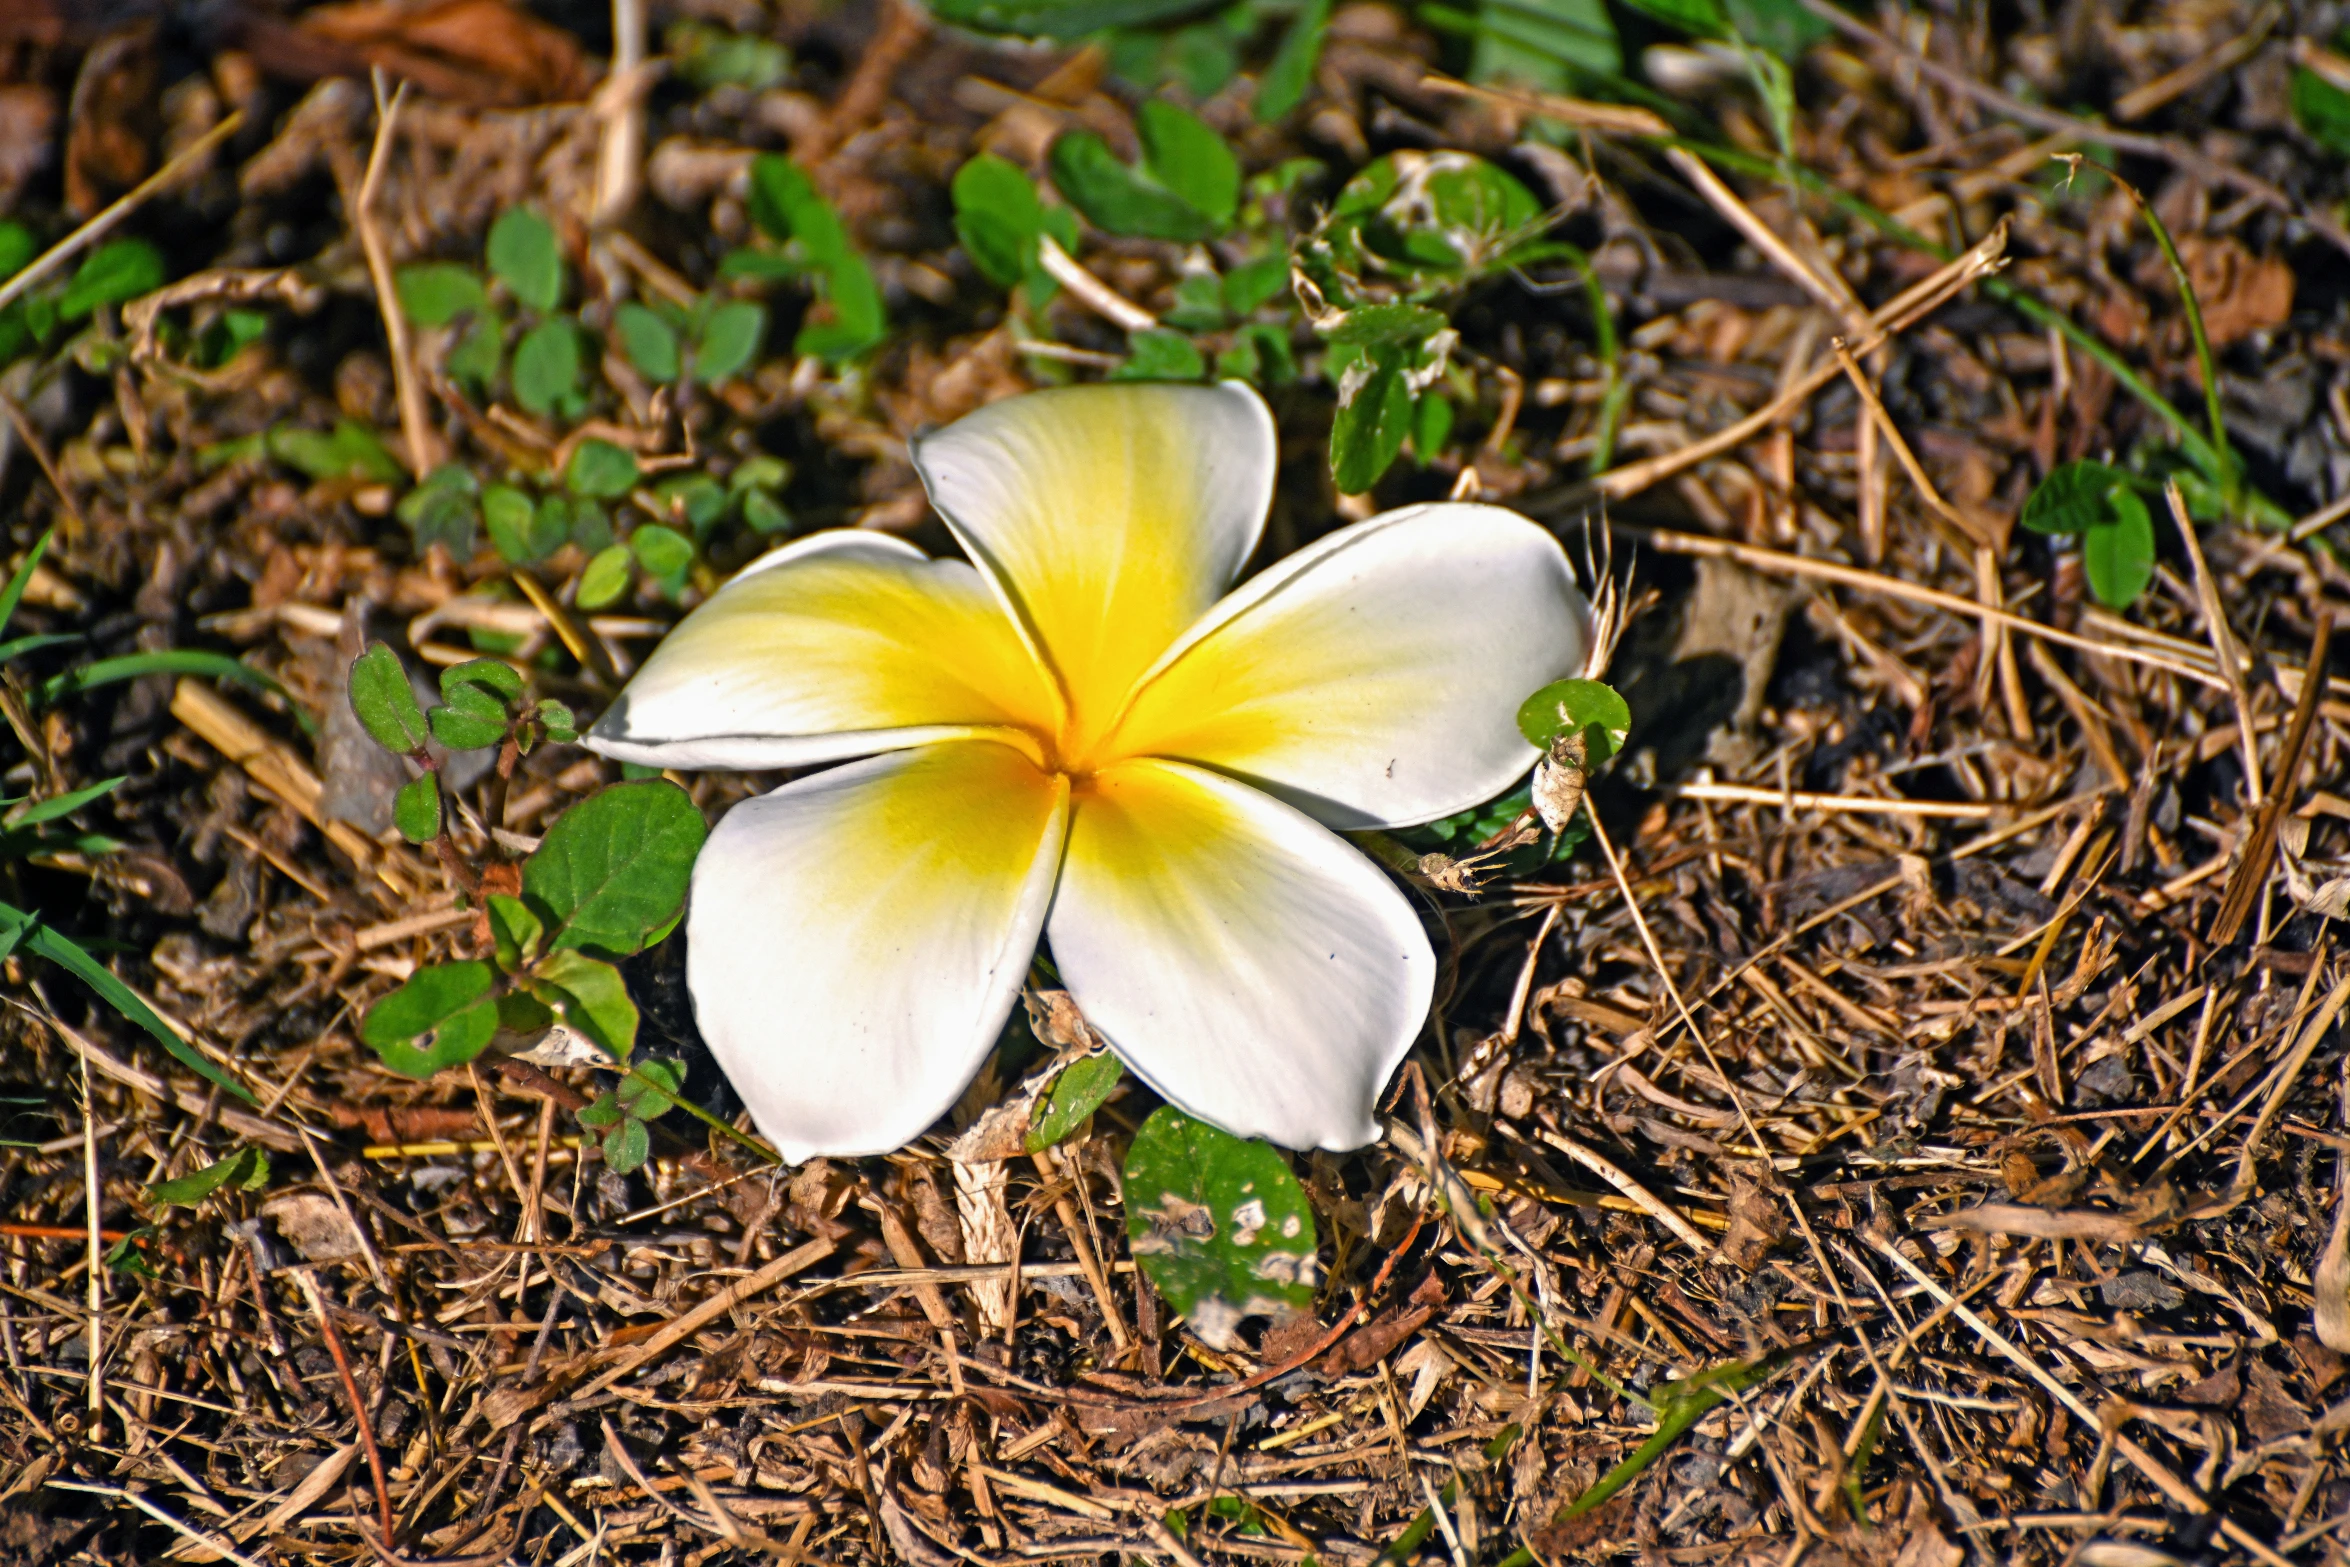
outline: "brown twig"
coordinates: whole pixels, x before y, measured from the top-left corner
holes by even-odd
[[[417,375],[408,327],[398,295],[387,246],[374,216],[373,205],[386,168],[399,114],[409,86],[404,80],[386,102],[380,71],[375,81],[378,126],[352,215],[376,295],[389,349],[407,459],[412,474],[420,481],[441,464],[445,454],[431,425],[423,387]]]
[[[325,1296],[311,1268],[297,1267],[290,1270],[310,1303],[338,1372],[351,1407],[371,1473],[380,1510],[382,1538],[387,1550],[394,1546],[395,1522],[385,1471],[368,1412],[339,1330],[335,1327]]]
[[[2208,938],[2215,949],[2235,942],[2260,890],[2266,884],[2276,850],[2278,830],[2283,814],[2289,811],[2323,688],[2332,628],[2332,615],[2321,606],[2316,616],[2307,667],[2267,800],[2257,807],[2255,824],[2225,890]]]

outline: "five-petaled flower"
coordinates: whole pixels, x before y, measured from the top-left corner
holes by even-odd
[[[789,1159],[888,1151],[919,1135],[957,1099],[999,1036],[1042,935],[1073,999],[1133,1071],[1169,1101],[1234,1133],[1297,1147],[1355,1148],[1376,1136],[1375,1097],[1425,1021],[1436,965],[1407,896],[1335,830],[1413,825],[1497,795],[1536,760],[1513,720],[1522,694],[1581,665],[1588,610],[1558,543],[1520,515],[1482,504],[1414,505],[1341,528],[1225,592],[1257,547],[1273,491],[1278,449],[1269,411],[1245,386],[1104,385],[1045,391],[995,404],[917,442],[913,460],[969,561],[938,559],[872,531],[819,532],[756,561],[687,618],[652,655],[586,742],[610,757],[668,767],[776,769],[839,763],[732,808],[695,866],[688,918],[688,981],[701,1031],[760,1128]]]

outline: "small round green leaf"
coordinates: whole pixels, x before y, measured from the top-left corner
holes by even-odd
[[[1264,1142],[1239,1139],[1168,1105],[1152,1113],[1135,1136],[1124,1167],[1128,1235],[1135,1257],[1160,1291],[1212,1347],[1228,1344],[1241,1318],[1253,1315],[1285,1316],[1311,1308],[1316,1282],[1316,1235],[1310,1203],[1281,1153]]]
[[[653,310],[635,303],[622,304],[614,313],[613,326],[629,363],[640,373],[657,382],[673,382],[678,378],[681,368],[680,347],[675,329]]]
[[[443,669],[439,677],[439,685],[445,701],[457,702],[466,691],[485,693],[502,712],[506,704],[519,703],[526,692],[523,677],[512,666],[499,659],[478,658]]]
[[[615,499],[628,493],[637,483],[641,472],[634,457],[626,448],[595,437],[579,442],[565,467],[565,485],[573,494],[602,499]]]
[[[1593,680],[1567,679],[1547,684],[1527,698],[1518,711],[1518,727],[1532,744],[1547,749],[1560,734],[1598,728],[1608,742],[1607,752],[1589,757],[1594,764],[1619,750],[1627,737],[1632,721],[1627,703],[1611,686]]]
[[[492,270],[520,302],[540,312],[552,311],[562,298],[564,267],[558,238],[547,221],[529,208],[515,207],[503,212],[492,226],[485,255]]]
[[[128,301],[162,286],[167,272],[162,255],[154,246],[141,239],[123,239],[102,244],[82,263],[56,304],[57,318],[70,323],[88,316],[100,306]]]
[[[531,532],[536,510],[527,494],[513,486],[495,485],[485,489],[479,506],[493,547],[511,564],[525,564],[537,558],[532,552]]]
[[[633,1047],[639,1022],[639,1013],[616,967],[568,946],[547,953],[533,968],[526,982],[539,1000],[559,1010],[569,1025],[607,1051],[615,1060],[626,1061]]]
[[[1347,367],[1339,384],[1339,404],[1331,434],[1330,463],[1334,483],[1343,494],[1359,494],[1368,491],[1398,456],[1412,423],[1413,398],[1405,378],[1404,349],[1379,348]]]
[[[592,558],[582,574],[576,601],[581,608],[591,610],[603,608],[619,598],[627,588],[631,575],[633,558],[629,547],[623,544],[613,544],[603,549]]]
[[[1050,150],[1047,161],[1054,185],[1094,226],[1110,233],[1191,243],[1211,238],[1221,225],[1155,178],[1120,161],[1099,135],[1085,129],[1062,133]]]
[[[750,364],[764,342],[768,324],[767,308],[753,301],[735,301],[718,306],[703,324],[696,338],[692,368],[695,379],[704,384],[715,384],[731,379]]]
[[[453,703],[432,709],[427,716],[433,736],[444,746],[453,751],[477,750],[497,745],[505,738],[509,727],[507,717],[502,711],[493,717],[467,711]]]
[[[1030,1153],[1057,1145],[1075,1133],[1118,1086],[1124,1075],[1123,1063],[1113,1054],[1103,1052],[1078,1058],[1059,1073],[1051,1087],[1024,1143]]]
[[[692,541],[677,531],[658,524],[640,526],[631,536],[630,546],[637,560],[651,576],[666,582],[680,579],[692,563],[694,551]]]
[[[361,1023],[360,1036],[393,1070],[419,1078],[475,1058],[495,1034],[499,1011],[490,994],[495,974],[487,962],[471,961],[425,967],[372,1007]]]
[[[394,822],[403,837],[412,843],[425,844],[438,837],[442,829],[443,815],[437,773],[427,772],[403,785],[394,797]],[[435,717],[447,710],[434,709]]]
[[[376,642],[353,662],[349,677],[349,696],[354,713],[380,746],[404,756],[424,747],[428,737],[425,720],[401,660],[385,643]]]
[[[540,323],[522,338],[516,349],[512,369],[512,384],[516,401],[530,414],[542,416],[554,411],[558,402],[576,393],[580,378],[582,359],[578,330],[570,321],[558,318]]]
[[[990,280],[1007,288],[1019,284],[1029,271],[1044,224],[1043,207],[1027,175],[1014,164],[993,154],[983,153],[967,161],[957,172],[951,187],[957,235],[974,264]]]
[[[1165,99],[1146,101],[1137,112],[1136,126],[1144,151],[1144,170],[1219,229],[1229,225],[1237,210],[1241,178],[1240,164],[1221,136],[1197,117]]]
[[[1133,333],[1130,339],[1131,352],[1129,358],[1110,374],[1113,380],[1192,381],[1202,378],[1206,372],[1205,360],[1191,340],[1179,332],[1163,328],[1152,328]]]
[[[606,1135],[603,1145],[603,1159],[607,1167],[616,1173],[628,1174],[643,1166],[650,1157],[650,1141],[648,1129],[643,1122],[633,1117],[626,1117]]]
[[[469,268],[450,262],[425,262],[402,267],[395,276],[395,290],[402,312],[409,322],[424,329],[445,326],[468,312],[487,313],[487,296],[480,278]]]
[[[2156,538],[2149,510],[2135,491],[2123,487],[2111,492],[2112,520],[2087,530],[2082,540],[2084,573],[2093,594],[2104,606],[2119,609],[2134,603],[2153,579],[2156,556]]]
[[[498,965],[510,973],[536,960],[543,942],[544,928],[536,913],[520,898],[504,894],[489,894],[485,900],[486,913]]]
[[[665,780],[654,779],[611,786],[569,808],[553,825],[523,868],[524,892],[549,920],[549,945],[556,948],[579,947],[616,958],[639,951],[675,919],[683,905],[694,860],[708,832],[699,810],[681,788]]]

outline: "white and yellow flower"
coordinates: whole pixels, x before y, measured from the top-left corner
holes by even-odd
[[[666,767],[765,769],[840,763],[737,806],[717,825],[695,869],[688,920],[688,978],[701,1031],[762,1131],[790,1159],[887,1151],[920,1134],[955,1101],[997,1039],[1042,935],[1074,1000],[1132,1070],[1168,1100],[1235,1133],[1298,1147],[1354,1148],[1375,1136],[1374,1098],[1424,1023],[1436,965],[1419,917],[1401,890],[1333,830],[1410,825],[1461,810],[1505,790],[1537,757],[1513,722],[1524,693],[1581,665],[1588,611],[1558,544],[1522,516],[1481,504],[1414,505],[1341,529],[1226,592],[1256,547],[1274,487],[1278,448],[1269,411],[1251,390],[1226,386],[1105,385],[1040,392],[996,404],[918,442],[915,465],[970,560],[934,560],[895,538],[855,530],[813,534],[750,565],[667,637],[587,739],[606,756]]]

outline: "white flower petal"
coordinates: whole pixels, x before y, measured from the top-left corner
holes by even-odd
[[[1076,714],[1071,732],[1079,746],[1109,723],[1132,683],[1224,592],[1254,549],[1270,503],[1278,452],[1271,417],[1260,397],[1243,385],[1194,386],[1132,383],[1054,389],[998,402],[914,443],[912,456],[935,505],[986,570],[1063,681]]]
[[[933,561],[908,544],[870,531],[836,530],[797,541],[746,568],[666,637],[587,737],[588,746],[612,757],[659,766],[757,768],[804,766],[994,728],[1049,729],[1055,708],[1050,685],[979,573],[963,561]]]
[[[1462,810],[1504,791],[1537,757],[1515,725],[1517,708],[1538,686],[1579,671],[1589,639],[1589,610],[1562,549],[1549,534],[1519,515],[1491,505],[1441,503],[1404,508],[1337,531],[1251,579],[1194,628],[1149,678],[1105,750],[1109,755],[1174,757],[1210,766],[1266,788],[1330,825],[1349,829],[1417,823]]]
[[[793,1163],[818,1154],[859,1155],[891,1151],[917,1136],[950,1107],[995,1042],[1024,978],[1050,898],[1067,818],[1065,785],[1004,744],[963,740],[892,753],[821,772],[734,807],[718,824],[695,867],[688,919],[688,981],[702,1035],[763,1134]]]
[[[1054,960],[1079,1007],[1133,1069],[1169,1101],[1240,1136],[1260,1136],[1293,1148],[1361,1146],[1377,1136],[1374,1099],[1423,1026],[1436,971],[1430,945],[1409,901],[1368,859],[1302,813],[1243,784],[1184,764],[1144,760],[1121,763],[1076,786],[1067,849],[1047,928]]]

